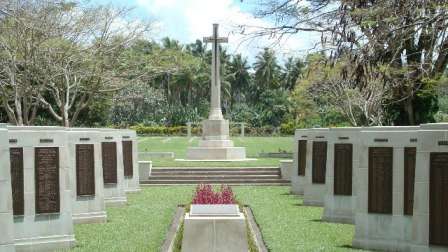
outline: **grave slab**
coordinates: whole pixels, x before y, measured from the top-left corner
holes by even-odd
[[[11,252],[15,251],[14,237],[13,210],[12,185],[11,184],[13,179],[14,186],[22,186],[22,188],[24,183],[20,184],[20,176],[11,176],[10,155],[8,139],[8,131],[2,127],[0,127],[0,191],[2,195],[0,198],[0,228],[1,232],[0,239],[0,251]]]
[[[73,231],[72,206],[70,179],[70,157],[68,149],[66,128],[60,127],[12,127],[8,127],[9,148],[23,149],[23,180],[24,204],[23,213],[14,214],[15,251],[38,251],[64,249],[75,247],[75,239]]]
[[[412,216],[404,214],[404,199],[405,183],[404,179],[405,165],[405,148],[417,148],[416,140],[418,127],[374,127],[364,128],[361,132],[361,141],[359,165],[356,175],[356,196],[355,233],[353,239],[353,247],[367,249],[393,251],[409,251],[412,234]]]
[[[360,137],[361,128],[356,127],[347,127],[345,128],[331,128],[328,137],[328,148],[326,178],[326,191],[324,201],[324,210],[322,220],[330,222],[354,224],[355,220],[354,216],[356,204],[354,199],[356,195],[356,172],[359,165]]]
[[[328,148],[328,138],[329,128],[316,128],[309,130],[307,146],[307,154],[306,159],[307,159],[305,175],[305,183],[303,201],[303,205],[310,206],[324,206],[324,200],[326,189],[325,182]]]
[[[101,159],[101,141],[98,130],[85,128],[69,128],[67,131],[68,145],[70,156],[70,166],[71,176],[70,180],[72,189],[72,199],[74,203],[73,208],[73,220],[75,224],[82,223],[100,223],[108,221],[105,209],[105,203],[103,173]]]
[[[309,131],[308,129],[296,129],[295,131],[293,151],[293,169],[291,175],[291,186],[290,193],[294,195],[303,195],[306,179],[305,174],[306,176],[306,169],[305,171],[307,160],[307,152],[310,150],[307,150],[307,142]]]
[[[445,189],[448,182],[448,123],[441,123],[439,124],[421,124],[418,133],[418,141],[416,162],[414,197],[413,217],[412,228],[412,243],[410,252],[431,252],[448,251],[448,214],[448,190]]]

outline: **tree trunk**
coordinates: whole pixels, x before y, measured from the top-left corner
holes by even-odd
[[[413,95],[411,95],[407,97],[404,102],[405,103],[404,106],[406,112],[408,116],[408,121],[409,125],[414,125],[416,124],[415,119],[413,106],[412,101],[413,101],[412,96]]]

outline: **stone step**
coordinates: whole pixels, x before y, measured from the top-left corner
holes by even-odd
[[[223,176],[221,175],[243,176],[264,175],[279,175],[279,171],[263,171],[259,172],[255,171],[167,171],[169,172],[161,171],[151,171],[151,176],[155,177],[158,176],[173,176],[177,175],[190,176],[194,175],[195,176],[206,175]]]
[[[207,182],[211,184],[217,184],[240,185],[290,185],[291,181],[290,180],[274,179],[221,179],[217,180],[204,180],[199,181],[193,180],[144,180],[140,181],[140,185],[175,185],[179,184],[190,185],[196,185],[201,182]]]
[[[242,185],[246,184],[255,185],[290,185],[290,180],[281,179],[280,173],[280,169],[276,167],[269,167],[265,168],[253,167],[249,168],[245,167],[240,167],[224,168],[226,167],[208,168],[195,167],[191,168],[156,168],[151,170],[151,177],[140,181],[140,184],[145,185],[170,185],[181,184],[196,185],[201,182],[207,182],[213,184],[219,184]]]
[[[209,175],[205,174],[201,175],[196,175],[196,174],[188,176],[175,174],[176,175],[164,175],[152,176],[147,179],[150,180],[171,180],[169,179],[176,180],[196,180],[217,179],[236,179],[240,178],[249,179],[277,179],[281,178],[280,176],[276,175],[244,175],[246,176],[234,175],[223,174],[215,175]]]

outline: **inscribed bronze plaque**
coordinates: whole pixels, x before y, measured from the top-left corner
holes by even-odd
[[[77,192],[77,196],[95,195],[95,175],[94,168],[95,170],[94,149],[94,144],[76,144],[76,178]]]
[[[132,148],[132,141],[122,141],[123,158],[124,172],[124,176],[133,176],[133,167]]]
[[[117,151],[116,142],[102,142],[102,159],[103,175],[104,183],[117,183]]]
[[[334,195],[352,195],[352,177],[353,159],[352,161],[353,155],[353,144],[335,144],[334,147]]]
[[[51,213],[60,213],[60,201],[59,178],[59,147],[35,147],[35,208],[36,214]]]
[[[416,147],[405,147],[404,150],[404,215],[413,215],[414,192],[415,169],[416,165]]]
[[[429,217],[429,245],[448,246],[448,152],[432,152],[430,155],[430,174]]]
[[[301,176],[305,176],[306,162],[307,143],[307,140],[299,140],[298,151],[298,175]]]
[[[393,147],[369,147],[369,163],[368,168],[369,172],[368,191],[368,209],[369,213],[392,214],[392,198],[393,168]]]
[[[321,141],[315,141],[314,143],[313,141],[312,164],[312,183],[323,184],[325,184],[326,167],[327,153],[327,142]]]
[[[10,158],[11,180],[12,189],[13,211],[13,215],[24,215],[24,175],[23,152],[23,148],[10,148]]]

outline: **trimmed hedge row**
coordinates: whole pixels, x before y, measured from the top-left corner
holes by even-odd
[[[185,136],[188,134],[186,126],[164,127],[135,126],[131,126],[130,129],[135,130],[139,136],[159,136],[163,135],[170,136],[172,135],[177,136]],[[258,128],[252,127],[246,125],[244,129],[245,136],[268,136],[289,135],[293,135],[295,128],[291,123],[287,125],[281,125],[280,127],[266,126]],[[239,136],[241,133],[241,126],[230,126],[230,136]],[[191,128],[191,135],[198,136],[202,135],[202,126],[196,126]]]

